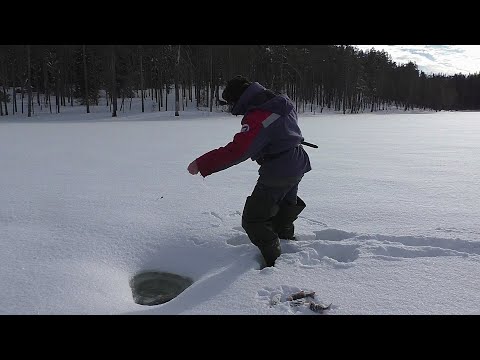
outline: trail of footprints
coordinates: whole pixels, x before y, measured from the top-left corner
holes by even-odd
[[[280,261],[291,263],[297,263],[304,266],[314,266],[328,261],[334,266],[343,268],[353,266],[355,261],[360,258],[369,258],[392,261],[420,257],[441,257],[445,256],[476,257],[480,256],[480,241],[434,237],[414,236],[396,236],[376,234],[361,234],[331,228],[321,229],[310,234],[297,236],[297,241],[281,240],[282,254]],[[251,243],[241,226],[234,226],[235,235],[226,240],[227,244],[234,246],[239,246]],[[302,216],[303,221],[310,225],[314,224],[327,227],[325,223]],[[205,212],[217,221],[211,226],[218,226],[218,221],[226,221],[220,215],[214,212]],[[241,212],[237,211],[228,214],[229,218],[241,216]]]
[[[359,234],[336,229],[323,229],[325,230],[314,231],[314,235],[299,235],[297,241],[281,240],[282,252],[281,260],[290,263],[295,263],[306,266],[314,266],[326,261],[337,267],[350,267],[359,257],[387,260],[398,260],[421,257],[438,257],[449,256],[472,257],[480,259],[480,242],[458,239],[452,239],[432,237],[399,236]],[[238,234],[228,239],[227,243],[233,246],[250,244],[248,237],[241,229],[237,227]]]

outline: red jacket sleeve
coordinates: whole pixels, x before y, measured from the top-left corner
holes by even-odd
[[[255,110],[245,115],[242,121],[242,129],[239,133],[235,134],[233,140],[225,146],[208,152],[196,159],[197,166],[202,176],[205,177],[213,173],[220,171],[237,164],[247,159],[252,156],[250,149],[254,140],[259,134],[263,127],[262,122],[264,120],[271,114],[271,112],[260,110]]]

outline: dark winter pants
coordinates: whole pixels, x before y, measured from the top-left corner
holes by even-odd
[[[260,177],[251,195],[247,197],[242,217],[242,225],[253,244],[259,248],[266,262],[267,266],[273,266],[276,258],[281,254],[279,238],[286,239],[294,239],[294,227],[293,223],[306,206],[302,199],[297,196],[298,189],[298,185],[302,177],[288,178],[266,181]]]

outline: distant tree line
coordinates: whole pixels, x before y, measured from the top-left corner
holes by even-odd
[[[480,73],[465,75],[424,74],[413,62],[397,65],[387,52],[373,50],[363,51],[353,46],[313,45],[1,45],[0,50],[0,116],[21,112],[31,116],[36,106],[58,113],[66,106],[83,105],[89,113],[91,105],[98,105],[100,97],[104,95],[114,117],[118,111],[131,106],[132,97],[142,98],[142,111],[145,111],[144,99],[151,96],[160,110],[175,110],[175,116],[190,103],[199,108],[207,108],[211,111],[219,107],[220,89],[234,75],[241,74],[274,90],[284,92],[294,101],[298,111],[322,112],[324,108],[351,113],[382,110],[392,106],[404,110],[417,108],[437,110],[480,110]],[[172,89],[175,93],[173,105],[167,102]],[[19,105],[14,92],[21,95]]]

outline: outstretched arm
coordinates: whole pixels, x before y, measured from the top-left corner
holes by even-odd
[[[263,126],[262,122],[269,117],[272,113],[262,110],[256,110],[246,114],[242,122],[242,128],[240,132],[234,135],[233,140],[225,146],[210,151],[201,156],[189,165],[188,170],[192,175],[198,172],[204,177],[232,166],[244,161],[260,150],[266,143],[265,133],[261,132]]]

